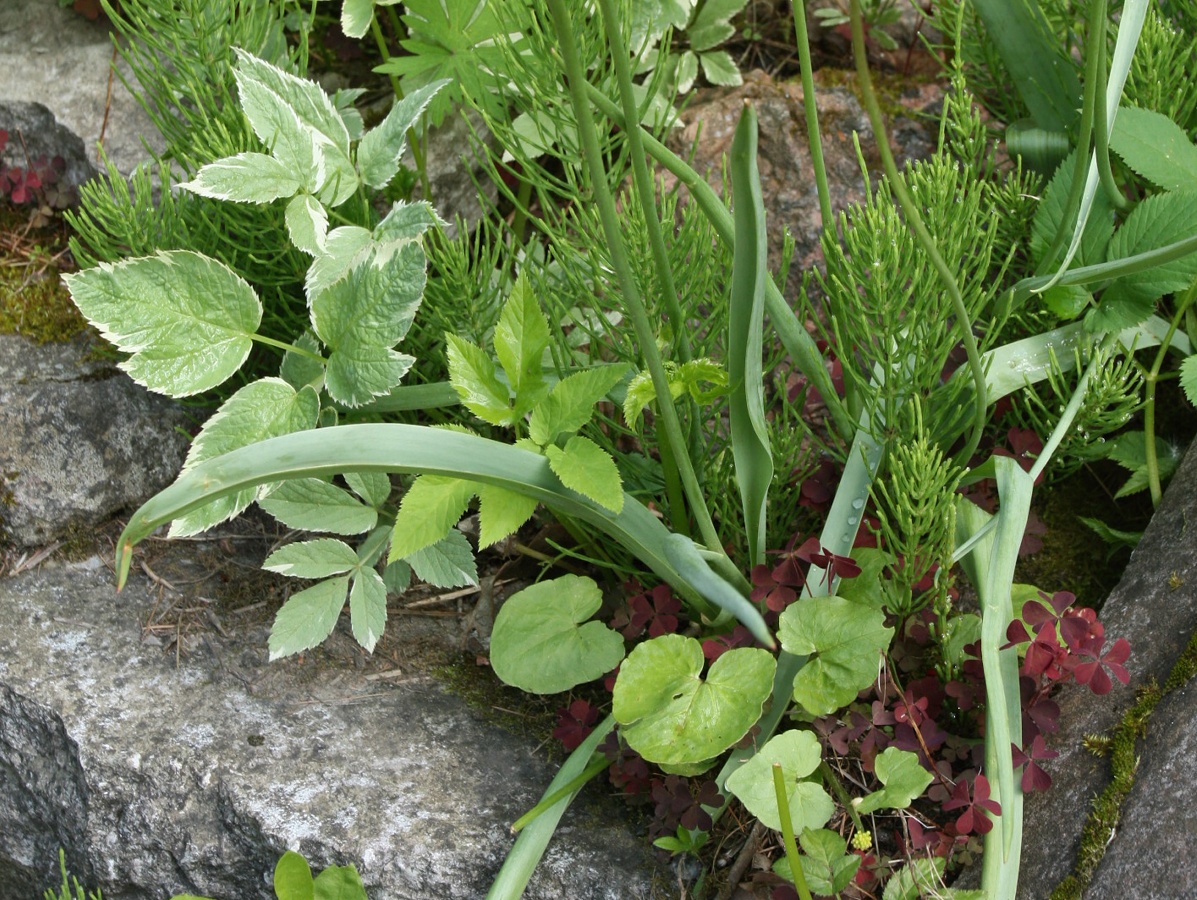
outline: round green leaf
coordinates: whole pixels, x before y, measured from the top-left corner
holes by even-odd
[[[770,693],[776,661],[769,652],[758,649],[742,648],[728,651],[713,663],[705,680],[701,677],[704,659],[699,641],[679,635],[665,635],[640,644],[623,663],[614,691],[613,713],[628,744],[649,761],[669,765],[695,763],[716,756],[744,736],[760,716],[763,705]]]
[[[303,856],[292,851],[286,851],[279,860],[274,871],[274,889],[279,900],[314,900],[314,883],[310,868]]]
[[[818,829],[833,815],[835,807],[830,797],[819,784],[798,780],[808,776],[817,769],[821,760],[821,747],[812,732],[797,729],[774,737],[749,760],[727,779],[726,786],[760,821],[773,830],[782,830],[772,772],[774,763],[781,764],[786,784],[793,830],[800,834],[805,828]]]
[[[601,676],[619,664],[625,655],[622,636],[598,622],[586,622],[600,607],[603,594],[592,579],[569,575],[525,588],[507,600],[496,617],[491,637],[490,660],[495,673],[506,683],[532,693],[545,694],[561,692]]]
[[[876,678],[881,653],[887,648],[894,630],[884,626],[884,612],[838,597],[803,599],[784,610],[780,619],[778,632],[783,648],[791,654],[811,657],[795,677],[794,698],[813,716],[828,714],[848,704]]]
[[[858,814],[863,815],[885,807],[900,809],[908,807],[930,784],[934,776],[923,767],[917,754],[890,746],[875,758],[875,774],[885,787],[862,798],[858,802],[854,801]]]

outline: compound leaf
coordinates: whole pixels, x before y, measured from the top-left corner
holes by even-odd
[[[299,653],[318,645],[330,635],[345,603],[349,580],[349,575],[343,575],[320,582],[312,587],[292,595],[276,615],[268,643],[271,660]]]

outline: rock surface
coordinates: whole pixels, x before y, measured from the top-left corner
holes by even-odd
[[[1153,678],[1162,684],[1197,629],[1197,560],[1187,528],[1197,521],[1197,452],[1189,450],[1120,581],[1100,611],[1109,640],[1126,637],[1131,646],[1129,686],[1115,682],[1111,694],[1098,698],[1086,688],[1069,687],[1059,696],[1061,731],[1048,742],[1061,756],[1045,765],[1054,780],[1049,792],[1030,795],[1026,800],[1020,899],[1043,900],[1072,869],[1080,846],[1081,831],[1092,800],[1109,784],[1108,763],[1082,747],[1084,735],[1108,733],[1134,701],[1135,690]],[[1123,818],[1085,897],[1090,900],[1115,897],[1148,900],[1197,896],[1197,863],[1189,849],[1197,824],[1190,791],[1197,777],[1195,684],[1165,697],[1151,718],[1134,787],[1123,810]]]
[[[206,607],[205,597],[153,596],[161,586],[136,575],[117,598],[111,573],[98,557],[79,564],[55,565],[0,581],[0,898],[33,898],[55,880],[58,848],[64,846],[70,870],[109,900],[162,900],[176,891],[237,900],[272,897],[268,877],[284,848],[300,849],[316,868],[353,862],[373,900],[443,900],[482,897],[512,842],[507,826],[537,800],[553,774],[528,741],[488,724],[427,676],[397,670],[370,678],[359,666],[328,664],[328,646],[295,659],[267,664],[265,623],[224,637],[206,628],[182,641],[192,650],[178,661],[147,626],[152,612],[172,598],[186,606]],[[647,843],[584,804],[569,813],[527,891],[530,898],[627,900],[650,897],[652,872]],[[348,647],[349,637],[336,635],[331,647]]]
[[[88,343],[37,345],[19,336],[0,335],[0,484],[5,502],[0,512],[0,536],[20,546],[31,546],[47,542],[67,532],[95,525],[120,510],[142,501],[174,480],[186,452],[187,439],[175,430],[191,424],[179,406],[143,390],[107,362],[92,358]]]
[[[128,176],[148,155],[142,143],[143,137],[153,142],[158,136],[148,118],[116,76],[110,83],[109,72],[115,57],[108,27],[102,20],[92,22],[53,0],[5,0],[0,25],[0,127],[4,127],[4,109],[12,102],[45,104],[61,124],[81,138],[89,161],[95,164],[102,139],[103,150],[120,171]],[[38,139],[38,135],[25,133],[26,142]]]

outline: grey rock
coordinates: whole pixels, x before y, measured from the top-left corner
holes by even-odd
[[[1061,731],[1048,741],[1061,755],[1044,766],[1054,778],[1051,790],[1026,797],[1019,898],[1045,899],[1059,881],[1071,872],[1077,858],[1083,826],[1092,801],[1109,783],[1108,762],[1088,752],[1081,744],[1085,735],[1108,733],[1134,701],[1135,690],[1153,678],[1162,684],[1197,629],[1197,556],[1192,551],[1188,523],[1197,523],[1197,453],[1188,451],[1118,585],[1100,610],[1108,641],[1124,636],[1131,643],[1130,682],[1126,687],[1115,681],[1113,692],[1099,698],[1086,688],[1068,687],[1059,696]],[[1180,846],[1195,826],[1190,787],[1197,776],[1197,758],[1192,754],[1193,686],[1163,701],[1151,720],[1142,763],[1126,813],[1086,899],[1095,900],[1112,897],[1167,898],[1195,896],[1197,865],[1188,849],[1170,854],[1166,848]],[[1162,860],[1157,868],[1148,861]]]
[[[745,101],[753,103],[759,120],[758,160],[769,235],[769,263],[774,269],[779,263],[783,239],[782,225],[789,228],[796,243],[788,288],[791,296],[797,295],[802,271],[821,258],[819,243],[821,220],[816,184],[810,159],[801,84],[777,82],[761,71],[747,72],[740,88],[700,90],[684,112],[685,126],[669,136],[668,145],[683,156],[696,144],[692,165],[718,188],[722,159],[728,152]],[[837,213],[865,199],[865,185],[852,136],[858,135],[871,176],[877,177],[882,169],[868,119],[855,96],[845,88],[816,88],[825,164],[833,209]],[[894,153],[899,162],[927,156],[934,147],[922,124],[903,119],[893,131],[901,141]],[[934,93],[914,92],[911,101],[921,108],[935,102]]]
[[[97,172],[87,155],[82,141],[76,134],[57,122],[52,112],[40,103],[29,103],[17,101],[0,102],[0,130],[8,131],[9,139],[3,156],[8,165],[25,168],[44,156],[48,161],[60,156],[66,165],[61,178],[63,184],[75,188],[93,176]]]
[[[130,77],[122,63],[119,74],[110,80],[110,70],[115,57],[108,27],[102,20],[92,22],[50,0],[4,0],[4,14],[0,21],[0,110],[14,102],[45,104],[60,123],[81,139],[88,159],[98,161],[101,138],[104,152],[123,174],[130,175],[137,165],[149,158],[143,139],[160,151],[164,148],[151,122],[121,82],[120,76]],[[33,135],[26,133],[27,142]]]
[[[0,336],[0,467],[0,487],[5,502],[0,514],[4,538],[24,547],[44,543],[70,530],[97,524],[119,510],[142,501],[171,482],[177,474],[186,451],[187,439],[175,429],[190,424],[181,408],[162,397],[149,394],[113,368],[91,358],[88,343],[38,346],[18,336]]]
[[[270,898],[269,875],[284,848],[300,849],[316,868],[353,862],[373,900],[482,898],[512,841],[507,825],[534,803],[551,777],[551,767],[534,754],[531,741],[483,722],[459,700],[425,676],[372,680],[354,666],[328,665],[326,647],[277,663],[265,662],[265,625],[193,636],[179,665],[141,625],[156,607],[155,585],[135,576],[117,598],[107,568],[96,558],[80,564],[49,567],[0,581],[0,898],[33,898],[55,879],[58,846],[65,847],[69,866],[111,900],[159,900],[182,891],[231,900]],[[632,836],[625,825],[584,803],[566,816],[526,894],[529,898],[628,900],[650,896],[653,873],[646,842]],[[328,644],[349,644],[349,638],[337,632]]]

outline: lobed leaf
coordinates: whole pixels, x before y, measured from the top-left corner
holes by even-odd
[[[558,693],[599,678],[619,665],[625,655],[623,637],[600,622],[588,621],[602,606],[602,592],[592,579],[567,575],[530,586],[507,599],[495,619],[490,646],[490,662],[496,674],[504,682],[527,692],[541,694]]]
[[[920,796],[935,777],[923,767],[917,754],[894,747],[889,747],[875,758],[875,775],[886,786],[881,790],[870,793],[854,803],[858,815],[864,815],[882,808],[904,809]]]

